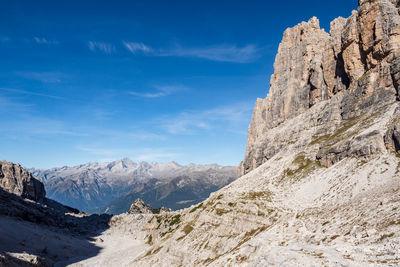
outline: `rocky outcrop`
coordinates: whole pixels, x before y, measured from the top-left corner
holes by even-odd
[[[400,154],[400,119],[396,120],[389,126],[387,131],[384,137],[385,145],[387,149],[395,151]],[[400,108],[396,110],[397,115],[400,117]]]
[[[372,109],[376,109],[399,99],[400,67],[400,25],[399,2],[394,0],[359,0],[359,11],[354,11],[348,19],[341,18],[335,19],[331,24],[331,30],[329,34],[320,28],[318,20],[313,18],[285,31],[275,62],[268,96],[264,99],[257,100],[249,130],[245,157],[238,170],[239,175],[243,175],[263,164],[281,150],[285,148],[294,141],[290,135],[280,137],[273,135],[273,129],[289,119],[293,118],[306,111],[313,108],[317,103],[330,100],[331,104],[326,107],[331,110],[331,115],[338,115],[333,111],[340,110],[339,116],[332,116],[317,124],[325,123],[328,132],[333,130],[332,125],[340,129],[347,119],[357,116]],[[347,148],[334,148],[326,154],[328,158],[341,158],[348,156],[339,151],[348,151]],[[325,158],[326,151],[320,151],[320,157]],[[369,154],[381,151],[373,148]],[[272,135],[279,140],[272,140]],[[369,150],[363,147],[363,151]],[[329,164],[336,162],[332,160]]]
[[[172,210],[168,208],[164,207],[158,208],[156,209],[144,203],[143,200],[139,199],[136,199],[131,205],[129,210],[128,213],[129,214],[157,214],[171,212]]]
[[[132,204],[128,212],[130,214],[153,214],[153,208],[148,205],[147,205],[140,199],[136,199]]]
[[[0,161],[0,187],[6,191],[31,200],[38,201],[42,201],[45,197],[46,193],[43,184],[38,180],[33,177],[32,174],[20,166],[20,165],[5,161]]]
[[[63,205],[53,200],[46,198],[43,184],[18,164],[0,160],[0,266],[53,266],[56,261],[67,261],[72,262],[77,258],[82,258],[91,253],[97,254],[98,248],[89,242],[94,236],[108,228],[111,215],[90,215],[82,213],[78,210]]]

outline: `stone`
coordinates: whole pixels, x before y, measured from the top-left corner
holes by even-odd
[[[44,200],[46,194],[43,183],[38,180],[34,178],[32,174],[23,168],[22,169],[21,165],[5,161],[0,161],[0,187],[6,191],[28,199],[36,201],[40,201]]]

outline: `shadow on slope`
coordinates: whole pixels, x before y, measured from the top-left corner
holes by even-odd
[[[20,197],[0,189],[0,266],[51,266],[54,264],[57,266],[63,266],[89,258],[97,255],[101,248],[96,244],[96,236],[109,228],[110,215],[88,215],[49,199],[45,199],[42,203],[37,203]]]

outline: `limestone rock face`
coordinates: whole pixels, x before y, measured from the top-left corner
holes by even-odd
[[[1,188],[10,193],[12,193],[22,197],[36,201],[42,201],[45,197],[46,193],[43,184],[38,180],[33,177],[32,174],[20,166],[20,165],[5,161],[0,161],[0,188]]]
[[[163,207],[157,208],[153,208],[150,206],[144,203],[144,202],[142,199],[138,198],[132,203],[130,208],[128,212],[128,214],[159,214],[168,213],[172,211],[170,208]]]
[[[349,18],[337,18],[331,24],[331,30],[329,34],[319,27],[319,19],[313,18],[285,31],[275,62],[268,95],[265,99],[257,99],[251,123],[248,130],[248,139],[245,157],[239,167],[238,174],[243,175],[263,164],[283,148],[294,141],[289,135],[277,136],[271,134],[273,129],[287,120],[295,117],[322,101],[326,101],[335,98],[342,98],[328,107],[331,111],[340,110],[339,116],[330,117],[324,122],[328,128],[334,125],[341,127],[341,122],[360,113],[363,109],[381,106],[392,102],[399,98],[400,70],[400,28],[399,1],[393,0],[359,0],[359,11],[354,11]]]

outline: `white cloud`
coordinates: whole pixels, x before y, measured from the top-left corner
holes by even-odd
[[[148,53],[153,52],[153,49],[151,47],[147,46],[142,43],[133,42],[129,42],[123,41],[123,45],[132,53],[134,54],[138,52]]]
[[[56,99],[64,99],[64,98],[57,96],[46,94],[34,92],[19,89],[9,88],[0,88],[0,91],[3,91],[16,94],[27,95],[39,96],[44,97]]]
[[[160,123],[167,132],[171,134],[195,134],[204,131],[212,131],[219,130],[233,132],[243,134],[247,134],[239,130],[247,126],[249,123],[254,103],[238,103],[230,106],[224,106],[206,110],[196,111],[186,111],[179,114],[174,117],[165,117]]]
[[[191,57],[223,62],[248,63],[254,61],[260,57],[260,49],[253,45],[247,45],[243,47],[238,47],[235,45],[218,45],[214,46],[200,48],[186,48],[178,47],[173,49],[160,52],[159,56]]]
[[[57,83],[62,82],[60,81],[68,75],[58,72],[37,72],[27,71],[23,71],[21,72],[16,72],[16,75],[20,76],[24,78],[31,79],[43,82],[44,83]]]
[[[108,43],[93,41],[89,41],[88,44],[89,49],[94,52],[97,51],[99,51],[107,54],[111,54],[116,52],[116,49],[114,45]]]
[[[8,133],[17,138],[30,138],[40,136],[57,136],[61,135],[66,136],[87,136],[87,134],[82,132],[71,130],[72,127],[68,126],[65,122],[44,117],[37,116],[33,116],[28,114],[23,114],[19,118],[14,120],[15,121],[8,122],[8,127],[0,130],[2,132]]]
[[[155,86],[153,87],[157,90],[150,92],[145,92],[129,91],[127,92],[128,94],[140,97],[147,98],[157,98],[166,96],[170,95],[179,91],[184,91],[188,90],[186,87],[177,85],[170,85],[168,86]]]
[[[105,157],[109,160],[114,160],[123,158],[128,157],[136,161],[150,161],[148,162],[157,161],[171,161],[176,159],[181,154],[170,152],[170,151],[175,149],[167,148],[169,149],[157,148],[158,149],[152,148],[130,149],[119,149],[96,147],[79,146],[75,148],[92,155]]]
[[[254,61],[258,59],[261,55],[261,49],[255,45],[251,44],[246,45],[242,47],[239,47],[235,45],[217,45],[205,47],[191,48],[186,48],[179,46],[169,49],[155,49],[142,43],[132,42],[127,42],[123,41],[124,46],[131,52],[134,54],[140,52],[148,54],[152,56],[167,57],[187,57],[204,59],[213,61],[224,62],[245,63],[249,63]]]
[[[14,100],[8,97],[7,97],[0,95],[0,114],[3,115],[3,113],[12,114],[14,117],[17,112],[29,112],[31,107],[32,107],[32,104],[21,103]],[[6,116],[0,116],[3,119],[8,117]],[[8,127],[4,127],[2,128],[6,128]]]
[[[103,129],[92,129],[91,133],[92,132],[95,132],[101,135],[111,139],[114,140],[133,140],[148,141],[161,140],[165,140],[166,138],[165,136],[155,133],[143,131],[134,131],[136,130],[128,131],[122,131]]]
[[[144,153],[146,154],[141,154],[133,158],[134,160],[139,161],[147,161],[151,162],[158,161],[171,161],[176,159],[179,155],[180,154],[172,153]]]
[[[54,40],[50,40],[43,37],[35,37],[33,38],[36,43],[41,44],[51,45],[55,45],[59,44],[59,42]]]

